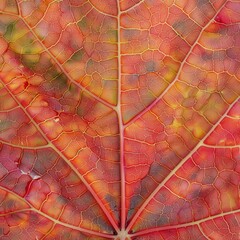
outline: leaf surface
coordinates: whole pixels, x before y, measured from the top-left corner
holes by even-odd
[[[239,192],[240,178],[240,56],[240,1],[218,0],[214,1],[146,0],[49,0],[41,1],[3,0],[0,4],[0,202],[0,239],[7,239],[81,239],[113,239],[117,240],[174,239],[240,239],[240,196]]]

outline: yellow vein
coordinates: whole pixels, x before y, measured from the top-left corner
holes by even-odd
[[[121,186],[121,230],[122,232],[125,228],[126,214],[126,202],[125,204],[126,199],[125,188],[125,178],[124,149],[124,136],[123,131],[124,131],[122,119],[121,104],[121,71],[122,73],[121,64],[121,43],[120,28],[121,30],[120,23],[121,13],[120,4],[120,0],[117,1],[118,5],[118,102],[117,106],[118,118],[119,126],[120,146],[120,166]]]

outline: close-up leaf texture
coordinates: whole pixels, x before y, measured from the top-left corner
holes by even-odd
[[[240,0],[0,0],[0,240],[7,240],[226,240],[240,240]]]

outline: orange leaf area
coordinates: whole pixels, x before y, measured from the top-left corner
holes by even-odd
[[[240,2],[234,0],[45,0],[0,0],[0,240],[59,240],[108,240],[174,240],[187,239],[211,240],[240,239],[240,35]]]

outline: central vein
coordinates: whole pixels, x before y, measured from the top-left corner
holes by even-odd
[[[125,182],[124,153],[124,146],[123,125],[122,121],[121,102],[121,49],[120,30],[120,18],[121,14],[120,7],[120,1],[118,1],[118,32],[117,30],[118,36],[117,42],[118,46],[118,100],[117,109],[118,117],[119,131],[120,147],[119,151],[120,157],[120,167],[121,187],[121,214],[120,218],[121,224],[121,231],[124,231],[125,229],[126,214],[125,209],[126,209],[125,202]]]

